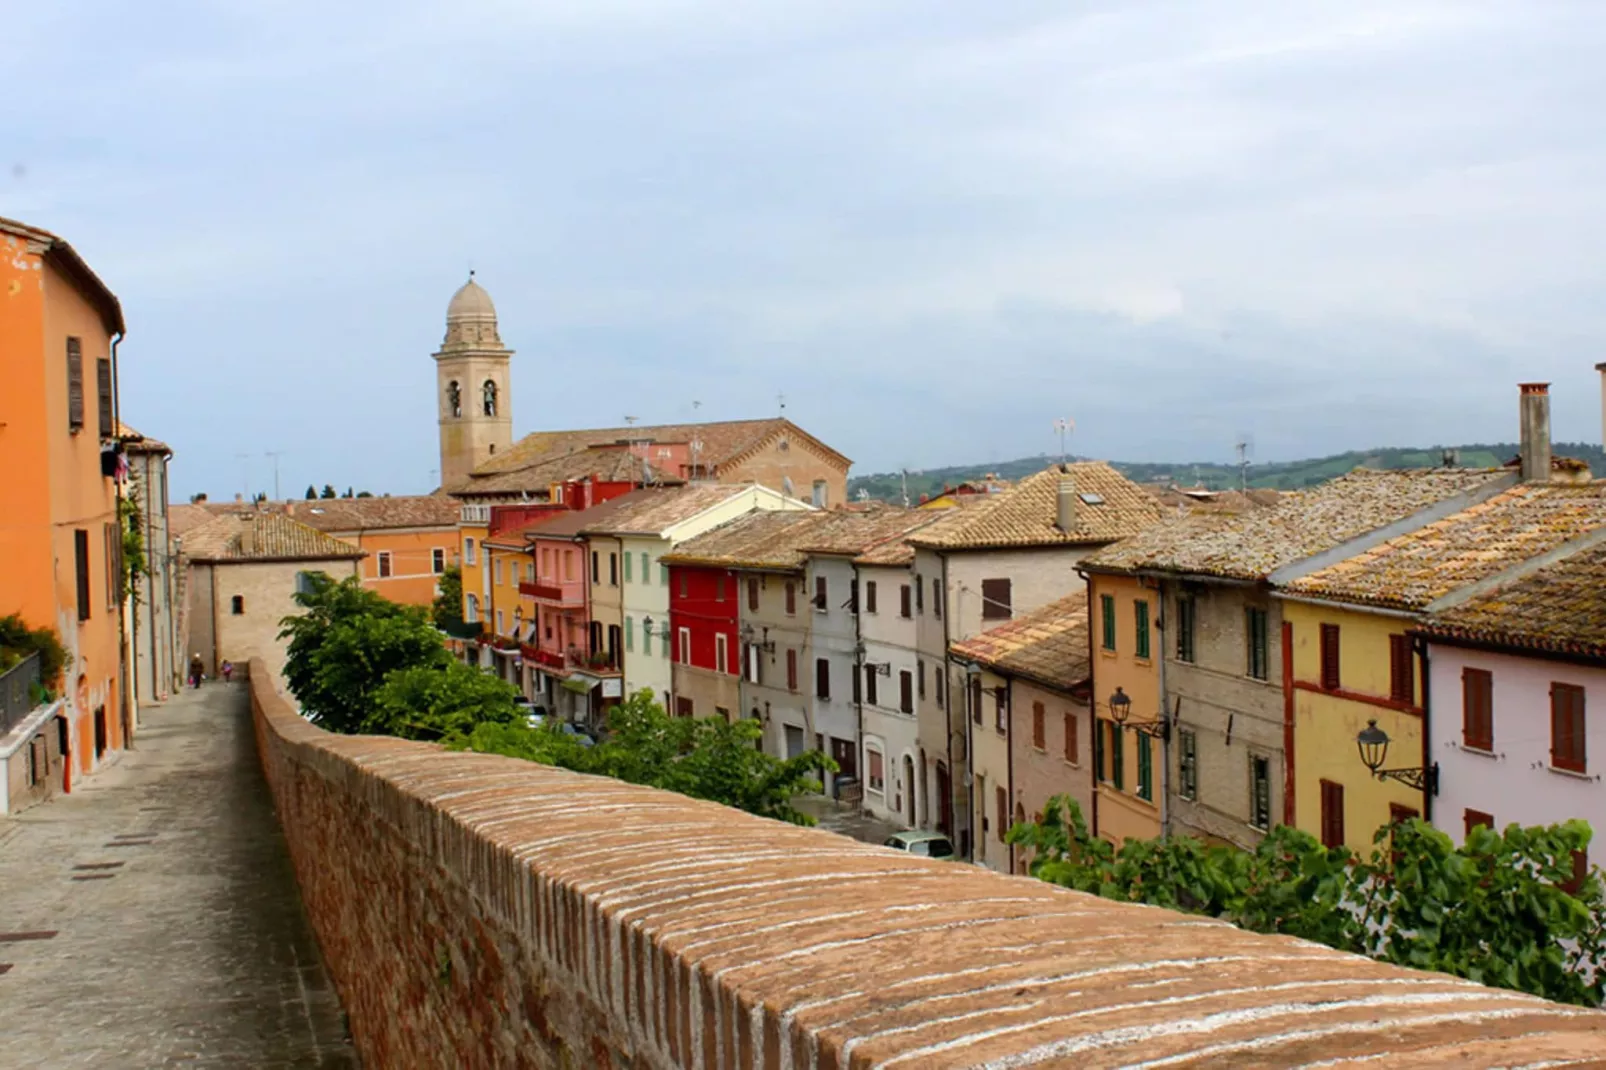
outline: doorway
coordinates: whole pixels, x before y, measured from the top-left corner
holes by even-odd
[[[903,779],[907,796],[906,801],[906,819],[911,828],[917,825],[916,815],[917,811],[916,802],[916,785],[914,761],[911,756],[905,755],[903,761]]]

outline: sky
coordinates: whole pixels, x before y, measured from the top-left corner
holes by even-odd
[[[1516,440],[1518,381],[1551,381],[1556,439],[1600,441],[1606,247],[1606,5],[1594,0],[1209,0],[992,0],[986,4],[911,0],[161,0],[58,0],[6,9],[13,76],[33,85],[6,115],[0,162],[0,212],[66,236],[121,297],[130,329],[119,355],[125,422],[174,446],[174,494],[268,490],[300,495],[308,483],[417,494],[438,482],[434,363],[448,299],[472,269],[495,300],[513,360],[514,431],[767,416],[781,411],[873,473],[1058,452],[1055,419],[1072,418],[1071,453],[1129,461],[1225,461],[1245,434],[1258,461],[1287,460],[1373,446]]]

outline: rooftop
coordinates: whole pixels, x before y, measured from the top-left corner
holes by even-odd
[[[1025,678],[1061,691],[1068,691],[1086,682],[1090,677],[1087,597],[1084,589],[963,641],[951,644],[950,653],[956,657],[974,661],[1003,674]]]
[[[216,514],[204,505],[192,503],[175,503],[169,505],[168,514],[169,532],[176,537],[185,536],[188,532],[214,519]]]
[[[782,512],[771,511],[752,513],[729,522],[685,542],[663,558],[666,563],[721,567],[789,570],[802,568],[810,552],[855,555],[870,547],[899,535],[928,518],[913,515],[915,511],[893,510],[863,514],[839,511]]]
[[[356,559],[366,556],[364,551],[297,521],[282,513],[241,511],[217,516],[206,523],[189,531],[184,540],[184,556],[197,561],[278,561]]]
[[[1433,615],[1421,629],[1428,634],[1542,652],[1606,658],[1606,546],[1598,545],[1563,558],[1475,598]]]
[[[600,481],[639,483],[648,477],[643,461],[622,445],[588,446],[582,444],[549,452],[518,466],[506,469],[483,466],[465,482],[448,489],[457,495],[546,493],[553,484],[594,477]],[[666,476],[655,468],[651,477],[658,483],[677,484],[682,481],[676,476]]]
[[[1606,527],[1606,482],[1579,484],[1523,484],[1411,532],[1399,536],[1284,585],[1290,593],[1406,610],[1427,609],[1434,601]]]
[[[459,520],[460,504],[446,496],[412,496],[292,500],[286,503],[294,518],[309,526],[325,532],[375,530],[409,528],[455,527]]]
[[[997,493],[976,497],[974,506],[937,511],[939,519],[909,539],[917,547],[954,550],[1070,545],[1111,542],[1134,534],[1162,520],[1163,510],[1154,497],[1104,462],[1088,461],[1065,465],[1077,492],[1075,529],[1064,533],[1056,525],[1061,468],[1058,464]]]
[[[1450,469],[1376,470],[1360,468],[1311,489],[1284,494],[1275,505],[1242,513],[1200,512],[1170,520],[1086,558],[1086,566],[1121,571],[1152,570],[1262,581],[1276,570],[1403,519],[1446,500],[1511,476],[1500,469]]]
[[[128,425],[119,421],[117,425],[118,433],[117,437],[125,446],[127,453],[157,453],[172,454],[172,448],[165,443],[142,434]]]
[[[641,488],[614,500],[616,508],[608,514],[594,516],[584,529],[587,533],[657,535],[718,505],[748,492],[751,485],[711,483],[697,483],[669,488]]]

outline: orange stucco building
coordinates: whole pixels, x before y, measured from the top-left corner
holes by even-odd
[[[122,614],[121,553],[117,508],[122,446],[117,439],[116,347],[125,329],[118,300],[69,244],[50,232],[0,218],[0,456],[0,615],[19,613],[30,626],[53,628],[72,657],[63,680],[53,683],[62,696],[70,778],[91,771],[109,751],[125,747],[132,721],[121,655]]]
[[[287,502],[287,511],[296,520],[367,552],[359,567],[364,586],[397,603],[430,606],[438,592],[439,578],[449,566],[460,564],[459,502],[442,495],[304,500]]]

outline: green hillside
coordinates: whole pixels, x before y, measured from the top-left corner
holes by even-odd
[[[1248,486],[1287,490],[1314,485],[1361,466],[1389,469],[1437,466],[1442,463],[1444,448],[1387,447],[1290,462],[1251,463],[1248,470]],[[1019,479],[1048,467],[1056,459],[1045,454],[992,464],[952,466],[908,472],[906,485],[911,503],[922,496],[938,493],[943,487],[992,474],[1007,480]],[[1172,483],[1189,486],[1200,483],[1211,489],[1238,488],[1241,474],[1235,465],[1216,463],[1133,463],[1114,461],[1113,466],[1135,481]],[[856,476],[849,480],[849,496],[857,499],[862,488],[870,498],[898,502],[903,495],[903,477],[897,472]],[[1471,467],[1497,466],[1516,456],[1517,446],[1512,443],[1479,444],[1454,447],[1461,465]],[[1606,454],[1598,444],[1556,443],[1555,453],[1586,461],[1597,476],[1606,476]]]

